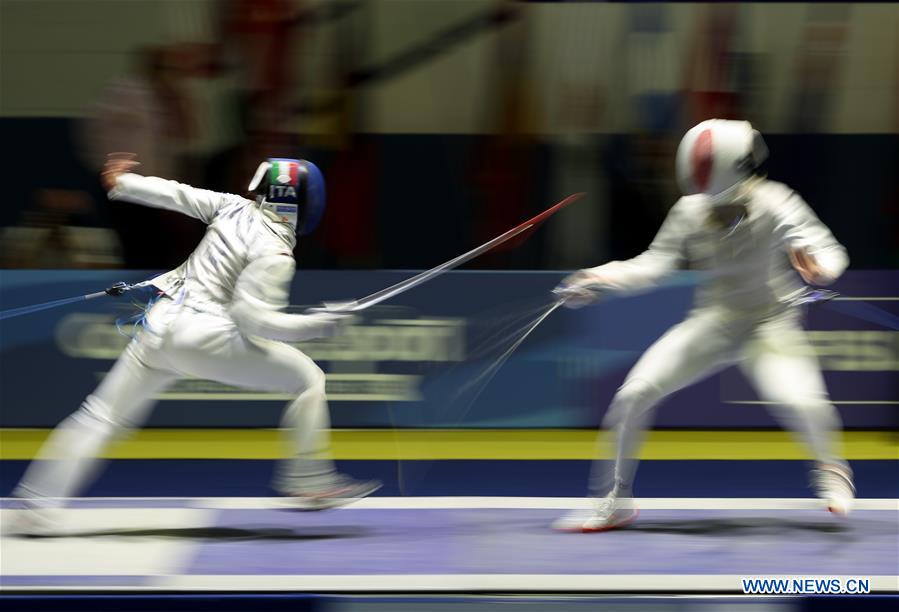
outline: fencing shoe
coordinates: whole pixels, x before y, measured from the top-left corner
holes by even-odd
[[[314,511],[336,508],[366,497],[381,488],[382,482],[375,480],[361,481],[342,474],[336,474],[325,483],[317,484],[313,486],[304,485],[301,479],[296,479],[279,483],[276,488],[282,495],[288,498],[286,506],[292,509]]]
[[[853,483],[851,469],[846,466],[834,464],[818,464],[816,468],[811,471],[812,486],[817,496],[826,502],[828,511],[839,516],[847,516],[851,510],[855,496],[855,487]]]
[[[594,501],[592,508],[584,510],[575,510],[556,520],[552,525],[554,530],[568,532],[582,532],[586,533],[604,531],[623,527],[633,522],[639,514],[632,497],[619,497],[615,495],[609,495]]]

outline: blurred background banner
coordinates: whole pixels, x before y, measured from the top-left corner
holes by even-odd
[[[559,272],[503,272],[459,271],[448,274],[404,295],[403,305],[386,305],[367,310],[362,321],[340,337],[297,344],[325,369],[334,427],[451,427],[560,428],[597,427],[617,386],[644,349],[669,327],[682,319],[690,304],[695,277],[684,273],[653,293],[611,300],[579,310],[556,309],[497,371],[497,361],[551,302],[549,291],[564,275]],[[69,414],[101,378],[127,343],[141,309],[135,295],[117,299],[105,298],[0,321],[0,427],[48,427]],[[807,326],[832,396],[848,428],[896,428],[899,402],[899,332],[850,315],[828,304],[811,307]],[[210,381],[181,380],[163,394],[150,425],[176,427],[274,427],[288,397],[228,387]],[[737,370],[731,369],[672,396],[659,410],[656,428],[773,428],[777,425]],[[5,271],[0,272],[0,308],[6,309],[95,291],[122,279],[133,283],[151,276],[149,272],[85,271]],[[295,279],[292,304],[296,310],[327,300],[356,298],[410,276],[411,272],[367,271],[301,271]],[[835,286],[847,296],[882,298],[868,303],[899,316],[899,275],[895,272],[849,272]]]

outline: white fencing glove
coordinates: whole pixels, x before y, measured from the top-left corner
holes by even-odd
[[[587,269],[582,269],[566,277],[552,292],[562,301],[564,306],[574,309],[581,308],[598,300],[607,285],[603,277]]]

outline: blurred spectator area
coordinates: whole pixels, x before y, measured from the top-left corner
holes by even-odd
[[[122,263],[119,243],[115,233],[110,228],[77,226],[77,218],[89,215],[93,204],[88,194],[82,191],[55,189],[39,189],[34,192],[34,203],[23,210],[18,223],[0,228],[0,264],[5,268],[107,268],[120,267]]]
[[[676,197],[672,158],[681,134],[693,123],[712,116],[749,119],[765,133],[772,153],[767,173],[800,191],[851,252],[853,268],[885,268],[899,264],[899,6],[888,3],[583,3],[498,0],[124,0],[0,0],[0,124],[4,186],[2,265],[9,267],[108,266],[159,268],[177,265],[202,235],[202,225],[184,216],[106,201],[96,175],[107,153],[125,149],[139,154],[143,172],[218,190],[240,192],[260,159],[270,156],[308,157],[323,167],[329,188],[329,209],[320,231],[297,246],[302,266],[329,268],[425,268],[485,241],[575,190],[589,195],[546,225],[520,248],[487,257],[474,265],[501,268],[573,268],[632,256],[644,248]]]

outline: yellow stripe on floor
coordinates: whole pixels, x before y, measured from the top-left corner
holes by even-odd
[[[595,456],[596,431],[587,430],[511,430],[489,429],[465,430],[423,430],[342,429],[331,432],[334,458],[346,460],[575,460],[590,459]],[[280,431],[273,429],[144,429],[110,449],[106,456],[115,459],[275,459],[286,455]],[[809,458],[805,449],[789,433],[781,431],[651,431],[641,457],[650,460],[796,460]],[[843,433],[842,446],[845,458],[852,459],[899,460],[899,433],[886,431],[851,431]],[[32,459],[50,430],[9,428],[0,430],[0,459]]]

